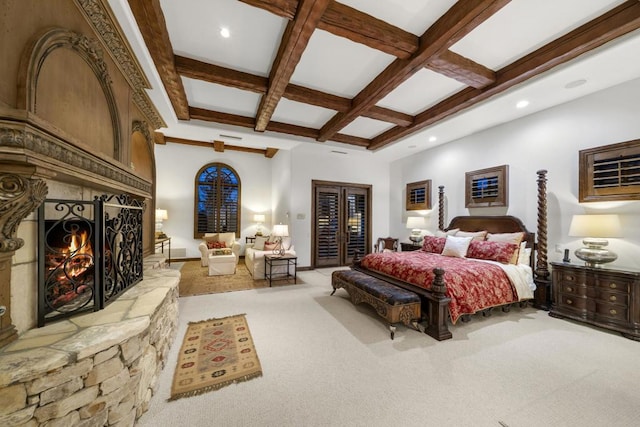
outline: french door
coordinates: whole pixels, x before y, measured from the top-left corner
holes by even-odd
[[[371,246],[370,227],[370,217],[371,203],[370,199],[371,185],[364,185],[319,181],[314,180],[312,184],[313,188],[313,207],[312,242],[314,267],[342,266],[352,263],[354,255],[358,252],[360,257],[366,253]]]

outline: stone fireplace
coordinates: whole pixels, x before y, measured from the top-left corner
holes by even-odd
[[[146,93],[149,83],[116,22],[106,0],[6,0],[0,22],[3,32],[3,58],[0,67],[0,262],[0,425],[40,425],[53,423],[63,425],[131,425],[146,410],[156,379],[175,334],[179,272],[161,268],[163,262],[154,258],[155,167],[153,130],[166,126]],[[140,252],[143,258],[139,283],[126,289],[100,312],[91,310],[53,321],[38,329],[38,263],[46,263],[45,237],[38,232],[38,221],[47,220],[45,199],[71,200],[89,203],[102,199],[116,198],[124,195],[147,206],[141,212]],[[93,241],[92,254],[78,252],[78,247],[88,248],[78,223],[71,223],[73,246],[66,249],[85,259],[121,242]],[[56,309],[64,306],[64,298],[81,295],[73,305],[85,304],[86,287],[95,277],[80,285],[67,283],[58,290]],[[104,293],[96,304],[103,304]],[[37,211],[44,205],[45,215]],[[94,274],[85,269],[84,276]]]
[[[38,208],[38,326],[84,312],[101,310],[128,289],[143,279],[142,223],[144,203],[125,195],[119,196],[103,196],[92,201],[85,201],[58,199],[46,199]]]

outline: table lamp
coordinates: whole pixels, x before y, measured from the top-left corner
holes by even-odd
[[[584,237],[583,244],[587,247],[579,248],[574,252],[577,257],[585,262],[585,265],[591,267],[598,267],[605,263],[611,262],[617,259],[617,255],[604,247],[608,245],[606,238],[621,237],[621,228],[618,215],[598,214],[596,215],[574,215],[572,219],[569,232],[569,236],[576,237]]]
[[[257,223],[255,235],[258,236],[262,236],[262,233],[261,224],[265,222],[265,215],[263,214],[255,214],[253,217],[253,221]]]
[[[283,237],[288,237],[288,225],[278,224],[273,227],[272,233],[276,238],[276,246],[273,250],[274,255],[282,256],[285,254],[285,250],[282,244]]]
[[[406,228],[413,229],[408,239],[416,245],[423,240],[422,231],[421,229],[426,225],[425,217],[408,217],[407,219]]]
[[[156,221],[155,226],[156,238],[165,238],[168,236],[162,231],[163,221],[164,220],[168,219],[168,214],[167,210],[161,209],[156,209],[155,218]]]

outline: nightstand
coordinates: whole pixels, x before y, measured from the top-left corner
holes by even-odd
[[[408,243],[402,242],[400,243],[401,247],[401,251],[405,252],[406,251],[413,251],[417,250],[421,248],[421,245],[416,245],[412,243]]]
[[[640,342],[640,269],[630,268],[618,268],[611,266],[593,267],[564,263],[552,263],[552,283],[554,300],[549,315],[554,317],[571,319],[619,332],[624,336]]]

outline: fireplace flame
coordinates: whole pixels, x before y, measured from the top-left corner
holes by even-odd
[[[89,237],[89,233],[85,230],[80,232],[74,232],[68,236],[69,243],[67,247],[60,248],[56,254],[51,254],[48,258],[48,267],[49,271],[54,271],[54,275],[56,284],[51,290],[50,298],[52,307],[57,308],[73,301],[86,291],[93,285],[92,269],[94,265],[93,251]]]

